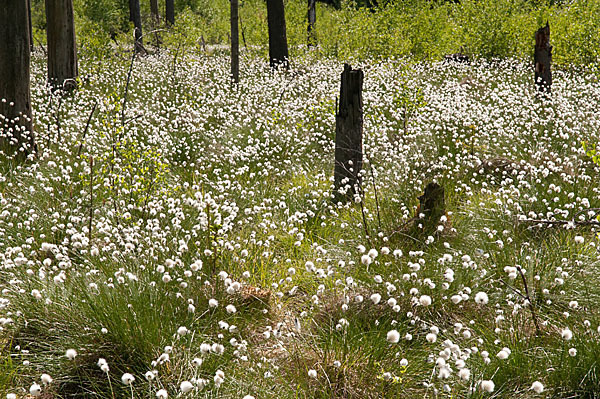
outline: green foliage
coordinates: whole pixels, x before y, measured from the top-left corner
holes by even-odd
[[[532,56],[535,31],[549,21],[551,27],[554,62],[561,66],[569,64],[589,64],[597,61],[600,54],[600,34],[596,21],[600,20],[600,2],[593,0],[575,0],[566,5],[562,2],[519,0],[466,0],[459,2],[434,2],[423,0],[395,1],[351,0],[332,5],[318,3],[316,31],[320,55],[342,59],[393,58],[408,56],[426,60],[439,60],[446,54],[462,52],[471,56],[489,59],[507,57],[527,58]],[[207,44],[229,44],[229,5],[228,1],[184,0],[176,3],[176,25],[167,32],[161,33],[165,46],[205,50]],[[115,0],[75,0],[79,40],[84,51],[105,55],[109,48],[109,37],[131,30],[126,2]],[[240,23],[241,45],[266,55],[268,40],[266,6],[264,0],[245,0],[240,2]],[[307,40],[307,19],[306,0],[290,0],[285,2],[288,42],[292,56],[305,52]],[[43,29],[45,24],[42,7],[35,7],[33,18],[36,29]],[[145,26],[152,25],[148,3],[142,3],[142,12]]]

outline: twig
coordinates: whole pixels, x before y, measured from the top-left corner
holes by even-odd
[[[524,285],[525,293],[525,298],[528,302],[529,306],[536,329],[537,335],[541,334],[541,330],[539,326],[537,318],[529,292],[528,288],[527,281],[521,268],[518,264],[516,267],[521,276]]]
[[[362,185],[360,183],[358,184],[360,196],[360,205],[363,223],[364,230],[366,235],[365,238],[370,241],[370,236],[369,232],[368,225],[364,208],[364,192],[362,188]]]
[[[93,174],[94,162],[93,157],[90,157],[90,188],[89,211],[89,215],[88,236],[89,244],[91,247],[92,239],[92,232],[93,210]]]
[[[245,35],[245,31],[242,20],[241,13],[239,16],[239,21],[242,35],[243,45],[244,43],[244,48],[247,49],[247,45]]]
[[[77,155],[80,156],[82,149],[83,143],[85,139],[94,113],[97,107],[98,103],[96,102],[93,107],[91,112],[90,113],[86,123],[81,142],[78,149]]]
[[[372,178],[372,182],[376,204],[376,206],[377,216],[379,229],[381,230],[381,225],[380,208],[379,204],[377,187],[376,187],[374,171],[371,161],[370,162],[371,158],[369,156],[369,167],[371,171]],[[365,155],[367,155],[366,152],[365,150]]]
[[[60,114],[60,110],[62,103],[63,98],[62,95],[59,95],[59,102],[56,113],[57,133],[57,142],[60,142],[61,140],[61,133]]]
[[[122,110],[122,125],[124,128],[125,124],[125,114],[127,99],[129,86],[131,78],[134,62],[137,55],[137,51],[134,50],[132,56],[128,73],[127,77],[125,90],[123,103]]]
[[[526,299],[526,296],[524,295],[518,290],[504,281],[505,280],[499,279],[499,281],[509,288],[515,293],[524,299]]]

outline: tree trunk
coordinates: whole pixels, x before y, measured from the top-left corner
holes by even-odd
[[[168,24],[168,25],[173,26],[175,23],[174,1],[175,0],[165,0],[165,17]]]
[[[283,0],[267,0],[267,15],[268,23],[269,47],[270,67],[275,68],[282,64],[286,68],[288,68],[288,50],[286,33],[285,14]]]
[[[155,23],[158,24],[160,20],[158,2],[158,0],[150,0],[150,6],[152,18]]]
[[[337,198],[344,197],[349,198],[358,193],[361,182],[360,174],[363,162],[363,109],[362,92],[364,75],[362,69],[353,70],[350,65],[345,64],[343,73],[341,75],[341,82],[339,106],[336,117],[335,157],[334,176],[334,194]]]
[[[308,26],[307,30],[308,34],[308,46],[316,46],[316,34],[315,30],[316,18],[316,0],[308,0]]]
[[[27,0],[28,18],[29,35],[30,45],[30,49],[32,53],[34,50],[34,44],[32,28],[32,24],[31,7],[31,1]]]
[[[75,89],[77,85],[76,80],[78,73],[77,51],[74,24],[73,4],[71,0],[46,0],[47,37],[48,53],[48,82],[55,88],[59,88],[69,91]]]
[[[29,30],[27,0],[1,0],[0,5],[0,65],[0,146],[2,150],[10,152],[17,151],[17,157],[22,159],[36,150],[33,132],[30,93],[30,53]]]
[[[130,22],[134,22],[134,8],[135,8],[134,4],[134,0],[130,0],[128,1],[129,5],[129,20]]]
[[[232,78],[235,83],[239,83],[239,33],[238,16],[238,12],[239,0],[230,0],[230,13],[231,35],[231,72]]]
[[[140,8],[140,4],[139,0],[129,0],[130,14],[132,16],[132,20],[134,24],[135,50],[138,54],[139,52],[144,52],[142,34],[143,36],[142,29],[141,15]]]
[[[538,86],[540,91],[550,92],[552,83],[551,67],[552,57],[552,47],[550,44],[550,32],[549,23],[547,22],[546,26],[538,30],[535,35],[535,41],[536,41],[534,57],[535,67],[535,82]]]

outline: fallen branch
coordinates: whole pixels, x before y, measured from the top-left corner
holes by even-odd
[[[549,227],[556,226],[561,226],[570,225],[574,227],[579,226],[596,226],[600,227],[600,221],[596,219],[600,214],[600,208],[587,208],[580,211],[574,215],[573,219],[569,220],[558,220],[536,219],[527,219],[519,220],[519,222],[524,223],[543,224]],[[587,219],[583,220],[578,220],[580,215],[588,214]],[[594,215],[589,216],[590,211]]]

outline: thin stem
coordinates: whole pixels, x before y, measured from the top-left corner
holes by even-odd
[[[97,107],[98,103],[96,102],[93,107],[88,118],[85,128],[83,133],[82,140],[79,146],[77,155],[80,156],[82,149],[83,143],[86,137],[92,118],[95,111]]]
[[[93,178],[94,162],[93,157],[90,157],[90,188],[89,211],[89,221],[88,230],[89,238],[88,236],[89,241],[89,245],[91,246],[92,240],[92,233],[93,211]]]
[[[520,266],[516,266],[520,274],[524,285],[525,293],[525,297],[528,302],[529,306],[536,329],[536,331],[539,335],[541,333],[541,329],[540,329],[535,311],[529,292],[528,288],[527,281],[522,270]]]

